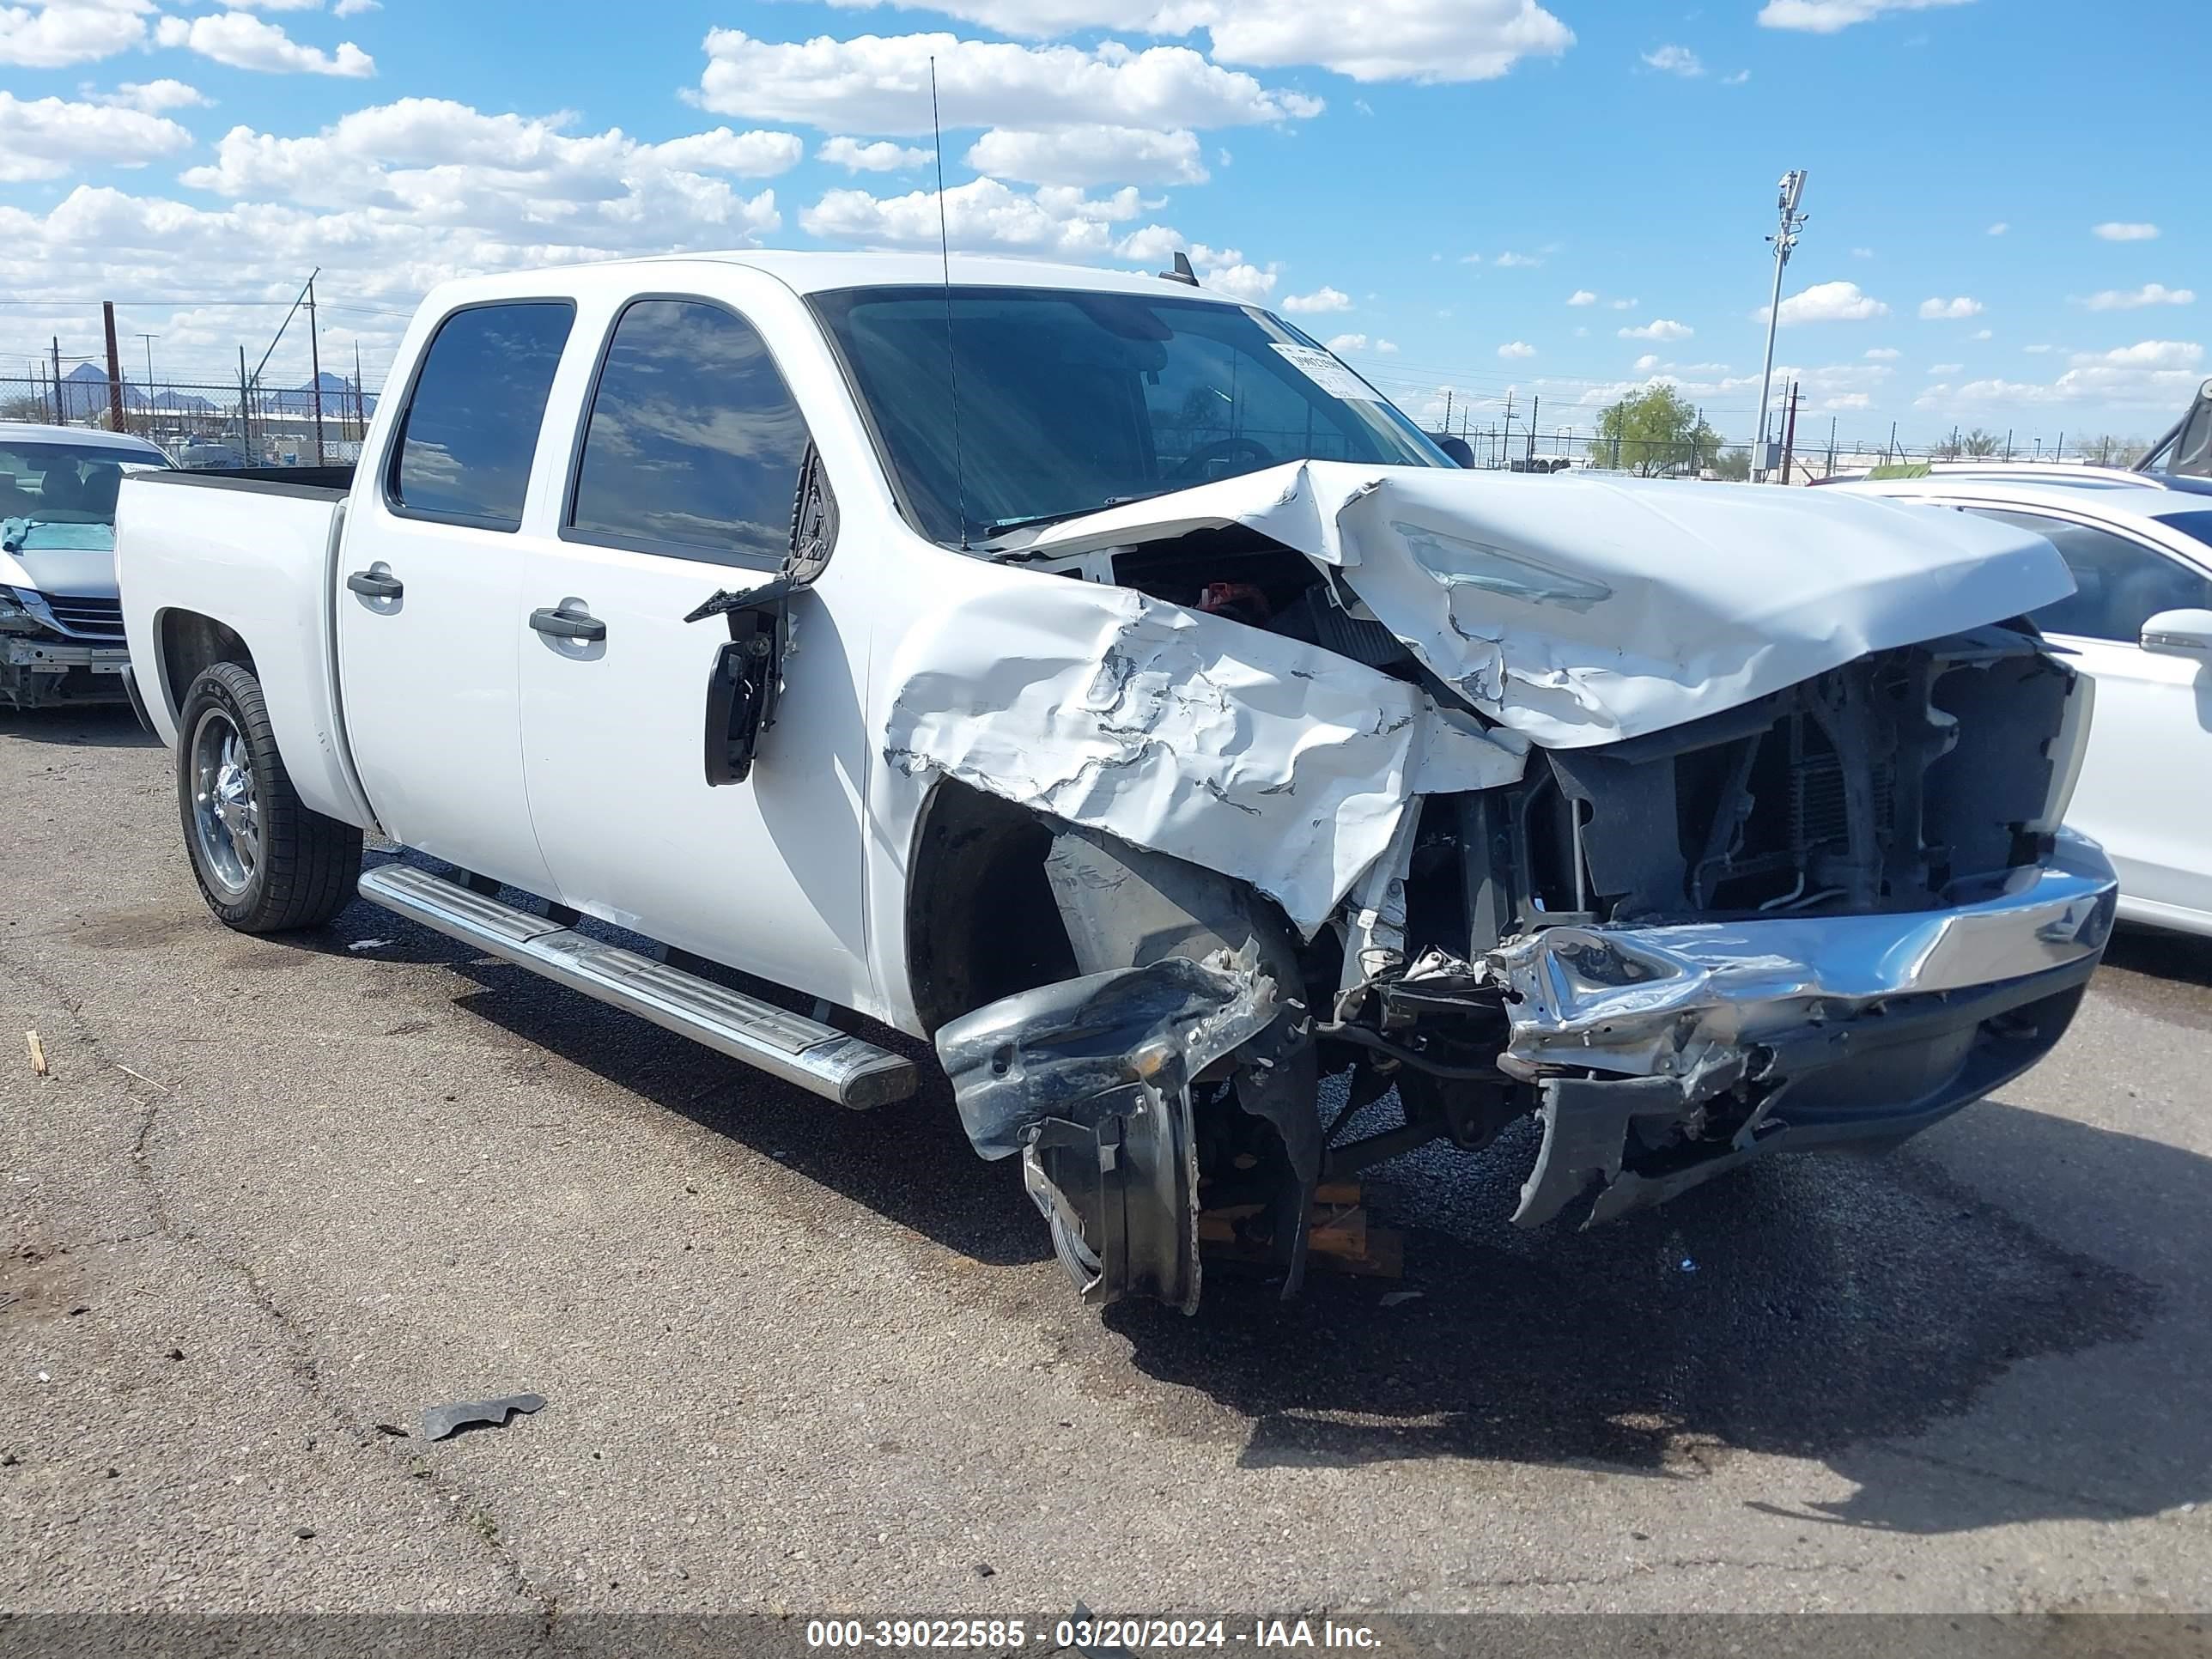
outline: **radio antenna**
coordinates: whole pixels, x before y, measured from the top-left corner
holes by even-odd
[[[964,491],[964,475],[951,287],[949,264],[949,237],[945,204],[941,123],[939,116],[935,58],[933,54],[929,60],[938,204],[940,225],[940,251],[953,446],[957,510],[959,522],[959,546],[963,552],[969,549]]]

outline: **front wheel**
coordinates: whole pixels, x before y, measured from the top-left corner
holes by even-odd
[[[228,926],[242,933],[264,933],[319,925],[337,915],[353,898],[362,854],[362,831],[309,810],[295,791],[277,749],[260,686],[250,669],[224,661],[210,666],[192,682],[180,710],[177,786],[184,832],[197,881],[211,911]]]

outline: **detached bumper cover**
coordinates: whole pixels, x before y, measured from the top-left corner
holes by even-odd
[[[1511,1036],[1500,1066],[1541,1085],[1546,1141],[1514,1219],[1538,1225],[1595,1187],[1592,1224],[1667,1198],[1764,1152],[1850,1143],[1894,1143],[1986,1093],[2039,1060],[2062,1036],[2109,939],[2118,885],[2100,848],[2063,833],[2048,864],[2019,872],[2001,895],[1943,911],[1641,927],[1555,927],[1500,949],[1486,963],[1510,987]]]

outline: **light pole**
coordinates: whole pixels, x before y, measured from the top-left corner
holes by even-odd
[[[1778,183],[1779,228],[1771,240],[1775,251],[1772,295],[1770,305],[1761,389],[1753,451],[1752,481],[1765,483],[1768,470],[1765,465],[1765,441],[1776,334],[1784,270],[1807,216],[1798,211],[1807,178],[1805,170],[1788,171]]]

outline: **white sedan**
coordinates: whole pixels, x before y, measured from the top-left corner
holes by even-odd
[[[2095,488],[2093,481],[2021,483],[1984,474],[1863,483],[1835,487],[1962,510],[2036,531],[2051,539],[2074,573],[2077,593],[2033,615],[2045,634],[2072,653],[2097,684],[2091,737],[2067,823],[2104,844],[2123,883],[2118,914],[2132,920],[2212,936],[2212,490],[2143,477],[2143,488]]]

